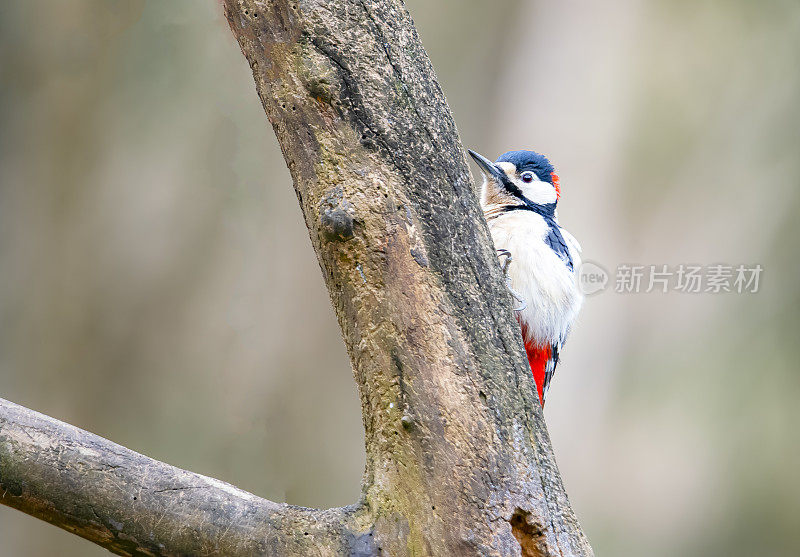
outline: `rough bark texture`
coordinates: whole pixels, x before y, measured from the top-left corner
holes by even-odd
[[[407,11],[399,0],[287,1],[224,0],[225,14],[253,71],[258,93],[283,150],[347,346],[361,398],[366,436],[367,463],[360,503],[350,508],[316,511],[277,505],[213,480],[153,461],[102,439],[8,403],[0,406],[0,486],[7,494],[1,501],[75,532],[121,553],[218,553],[240,555],[591,555],[591,550],[570,507],[559,476],[494,250],[474,194],[471,175],[450,113]]]

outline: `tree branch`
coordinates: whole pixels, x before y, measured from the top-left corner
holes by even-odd
[[[453,119],[410,18],[400,0],[223,0],[226,17],[253,71],[256,88],[282,148],[346,344],[361,397],[367,463],[359,506],[318,512],[271,503],[217,481],[161,464],[87,433],[7,403],[0,407],[0,482],[7,493],[1,501],[123,553],[193,554],[546,556],[592,554],[563,489],[493,245],[473,191],[472,179]]]
[[[363,512],[356,506],[321,511],[273,503],[218,480],[177,468],[135,452],[98,436],[7,401],[0,398],[0,502],[53,524],[98,544],[119,555],[347,555],[360,538],[348,528]]]

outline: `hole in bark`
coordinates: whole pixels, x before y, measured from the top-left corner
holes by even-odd
[[[480,399],[484,404],[487,403],[487,398],[486,394],[482,391],[479,391],[479,397]]]
[[[520,544],[522,557],[540,557],[546,555],[546,549],[544,541],[544,534],[541,528],[532,522],[532,518],[530,513],[524,510],[517,508],[509,521],[514,536]]]

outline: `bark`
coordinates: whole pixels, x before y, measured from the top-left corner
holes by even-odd
[[[286,1],[224,0],[225,15],[252,69],[258,94],[280,142],[350,355],[362,403],[367,459],[361,499],[354,507],[317,511],[274,504],[213,480],[153,461],[102,439],[9,404],[0,407],[0,486],[8,492],[2,501],[121,552],[305,555],[592,555],[562,485],[493,247],[474,193],[472,179],[454,122],[408,13],[400,0]]]

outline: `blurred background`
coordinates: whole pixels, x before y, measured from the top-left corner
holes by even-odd
[[[598,556],[792,556],[800,554],[800,369],[800,266],[796,257],[800,230],[800,5],[794,0],[610,0],[603,2],[504,0],[481,2],[408,0],[410,9],[458,123],[464,144],[493,158],[508,149],[534,148],[550,155],[562,180],[561,221],[583,243],[584,255],[612,273],[610,289],[590,298],[566,349],[546,407],[547,421],[570,498]],[[346,354],[280,151],[257,98],[249,69],[214,0],[79,0],[67,1],[4,2],[0,10],[0,396],[89,430],[157,459],[219,478],[276,501],[319,507],[350,504],[358,497],[364,459],[359,403]],[[764,269],[758,294],[615,293],[613,273],[620,264],[761,264]],[[103,555],[97,546],[0,505],[0,537],[3,556]]]

